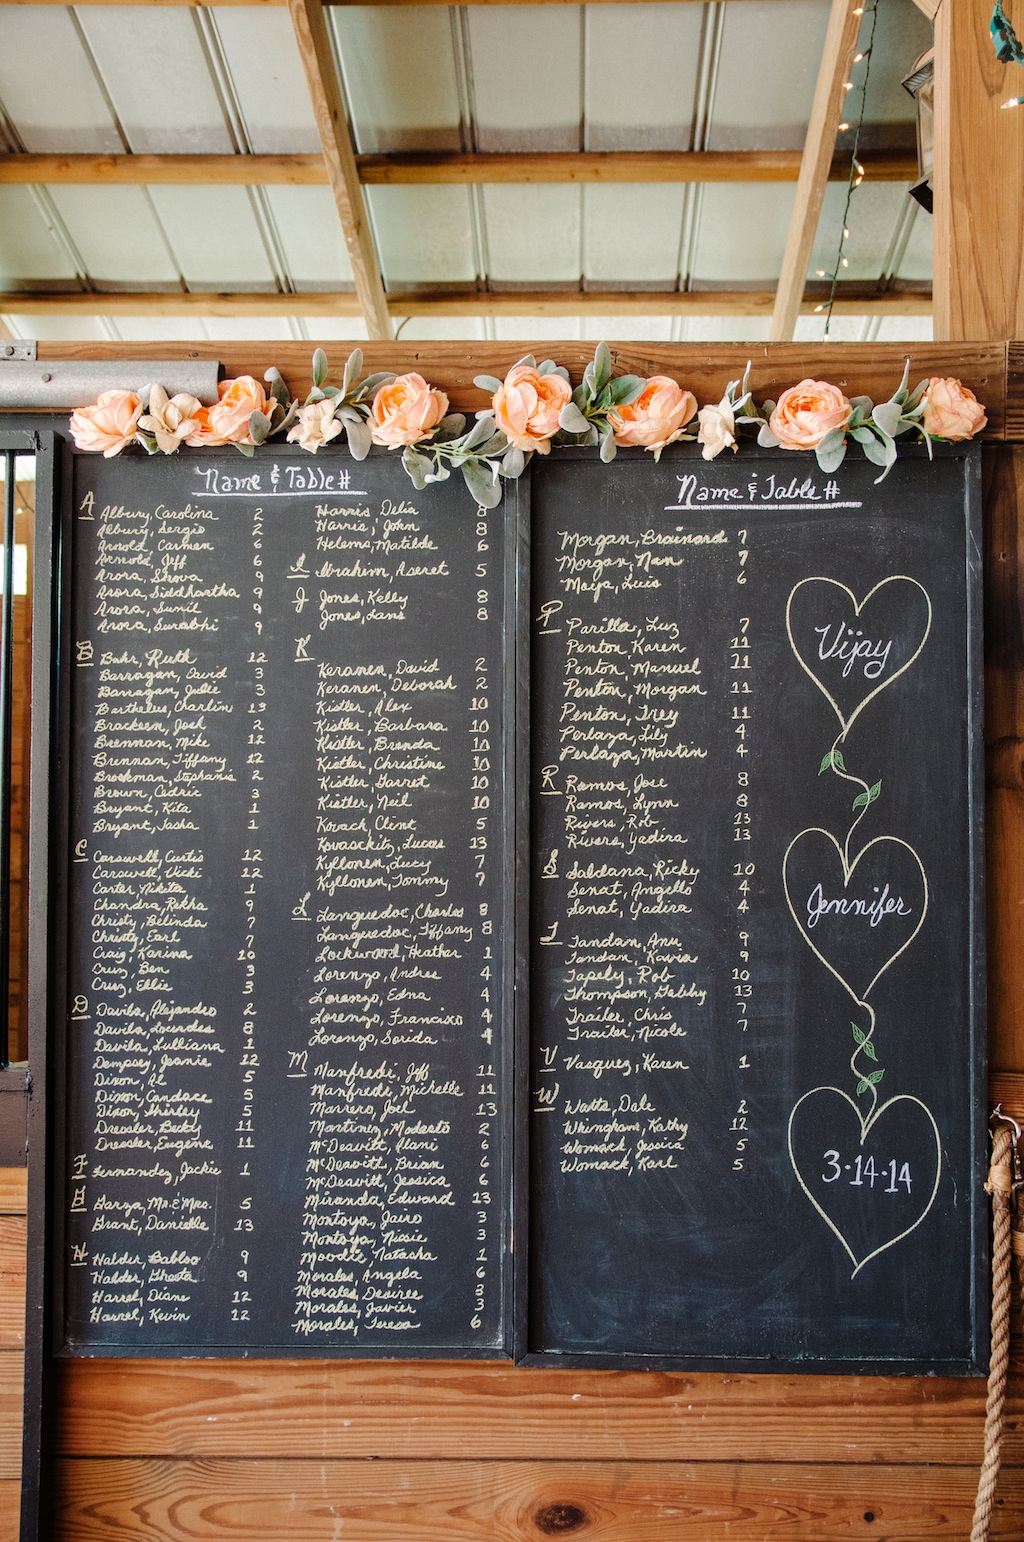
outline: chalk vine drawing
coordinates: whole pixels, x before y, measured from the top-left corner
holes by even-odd
[[[854,1045],[849,1064],[856,1091],[821,1085],[802,1094],[790,1114],[787,1135],[790,1160],[800,1188],[850,1257],[854,1277],[872,1260],[910,1235],[923,1221],[934,1203],[941,1174],[941,1138],[931,1110],[915,1095],[897,1094],[879,1103],[879,1086],[885,1075],[875,1043],[876,1011],[869,998],[878,981],[909,949],[923,926],[929,903],[929,884],[921,858],[910,844],[895,835],[876,835],[854,850],[856,831],[881,796],[881,780],[870,783],[849,770],[843,753],[850,730],[869,704],[917,661],[930,635],[933,611],[927,591],[914,578],[899,574],[880,580],[859,602],[851,589],[834,578],[815,576],[797,582],[786,601],[786,631],[795,659],[833,708],[840,730],[818,768],[856,787],[850,824],[842,839],[820,825],[801,830],[787,846],[782,865],[783,891],[794,923],[813,954],[853,1000],[859,1021],[851,1022]],[[870,1170],[873,1193],[880,1128],[898,1128],[916,1152],[916,1192],[908,1163],[898,1171],[906,1192],[899,1205],[863,1212],[855,1222],[835,1196],[843,1194],[839,1180],[853,1165],[841,1163],[842,1133],[822,1158],[811,1138],[819,1130],[841,1131],[857,1150],[855,1184],[863,1189],[862,1171]],[[890,1185],[879,1193],[897,1194],[897,1162],[890,1161]]]

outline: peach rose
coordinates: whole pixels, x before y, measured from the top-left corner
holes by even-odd
[[[702,446],[702,458],[709,460],[716,458],[725,448],[731,447],[735,453],[737,442],[735,436],[735,417],[732,405],[725,396],[718,405],[709,405],[701,408],[698,414],[698,432],[697,437]]]
[[[344,424],[334,416],[336,404],[332,398],[318,402],[310,403],[299,409],[296,422],[287,433],[287,442],[298,442],[300,447],[312,453],[342,433]]]
[[[203,410],[200,403],[192,394],[180,393],[169,399],[163,387],[157,384],[152,387],[150,395],[149,412],[140,418],[138,427],[154,437],[160,451],[169,454],[176,452],[182,442],[195,432],[199,423],[198,414]]]
[[[684,425],[690,421],[697,409],[696,398],[669,377],[657,375],[648,379],[640,396],[632,403],[615,408],[608,413],[608,420],[613,429],[616,443],[623,446],[636,445],[658,451],[681,436]]]
[[[70,431],[77,447],[83,450],[102,453],[107,458],[115,456],[137,436],[137,426],[144,407],[142,399],[135,393],[123,390],[111,390],[101,394],[94,406],[75,409],[70,421]]]
[[[983,407],[971,391],[955,378],[931,377],[922,398],[924,405],[922,425],[928,435],[954,442],[969,439],[986,426],[987,418]]]
[[[372,441],[393,448],[415,444],[433,431],[448,412],[448,398],[442,390],[429,386],[418,373],[407,373],[380,387],[372,401],[369,420]]]
[[[845,428],[852,411],[852,406],[839,389],[828,383],[806,379],[782,393],[769,420],[769,427],[783,449],[813,450],[831,430]]]
[[[267,397],[262,385],[250,376],[241,376],[233,380],[221,381],[218,386],[219,402],[208,408],[201,408],[196,415],[197,431],[186,440],[187,444],[194,447],[218,446],[230,443],[253,444],[249,431],[249,419],[253,411],[267,413]]]
[[[521,450],[548,454],[550,447],[550,439],[558,430],[560,412],[572,397],[571,387],[564,377],[554,372],[541,375],[537,369],[527,365],[516,365],[508,373],[501,388],[492,396],[492,403],[496,428],[505,434],[510,443]]]

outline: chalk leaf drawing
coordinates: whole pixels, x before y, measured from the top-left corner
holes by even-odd
[[[922,927],[928,908],[928,883],[921,860],[909,844],[892,835],[873,838],[849,861],[843,847],[829,831],[816,827],[803,830],[790,842],[783,860],[783,882],[786,901],[797,927],[814,954],[857,1003],[863,1003],[878,980],[913,941]]]
[[[786,613],[787,634],[797,661],[833,707],[844,737],[869,702],[910,668],[923,649],[931,629],[932,609],[928,594],[918,580],[896,574],[879,582],[859,602],[848,586],[828,577],[810,577],[797,583],[789,595]]]
[[[941,1140],[934,1118],[924,1103],[909,1094],[896,1095],[863,1117],[851,1096],[839,1088],[821,1085],[805,1093],[793,1108],[788,1127],[789,1155],[800,1186],[822,1219],[840,1242],[853,1264],[851,1279],[872,1260],[920,1227],[935,1201],[941,1170]]]

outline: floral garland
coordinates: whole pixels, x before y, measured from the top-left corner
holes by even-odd
[[[719,404],[698,408],[695,396],[668,376],[614,375],[609,347],[601,342],[575,390],[564,367],[526,355],[502,379],[477,375],[475,385],[491,395],[491,406],[478,412],[470,428],[463,413],[450,413],[447,395],[415,373],[380,373],[361,378],[362,354],[357,348],[347,360],[340,386],[329,385],[327,356],[318,348],[313,357],[313,387],[303,404],[293,399],[276,367],[266,372],[267,389],[249,375],[219,383],[219,400],[208,408],[184,392],[172,397],[157,383],[142,394],[113,389],[71,415],[70,430],[78,449],[114,456],[135,442],[151,453],[175,454],[181,445],[204,448],[231,444],[245,456],[270,438],[282,435],[312,454],[344,434],[353,457],[362,460],[374,444],[401,450],[403,467],[418,490],[460,471],[476,504],[489,509],[500,503],[502,479],[519,478],[533,454],[548,455],[553,443],[597,446],[602,461],[611,462],[620,446],[640,446],[658,457],[668,444],[684,440],[699,442],[706,461],[737,447],[741,431],[755,431],[758,445],[813,452],[823,473],[835,472],[852,441],[881,469],[880,482],[896,461],[898,439],[911,434],[926,444],[970,440],[987,425],[985,411],[972,392],[954,378],[930,377],[908,391],[909,357],[898,389],[877,406],[866,395],[847,399],[837,386],[808,378],[757,406],[748,387],[750,364],[741,380],[730,382]]]

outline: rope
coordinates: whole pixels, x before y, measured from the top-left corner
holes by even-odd
[[[993,1222],[991,1348],[983,1455],[970,1542],[986,1542],[1000,1465],[1004,1407],[1010,1346],[1010,1272],[1011,1250],[1018,1251],[1018,1259],[1024,1259],[1024,1235],[1018,1231],[1012,1242],[1020,1241],[1020,1249],[1012,1249],[1011,1237],[1016,1149],[1012,1132],[1019,1128],[996,1109],[991,1165],[985,1189],[992,1196]]]

